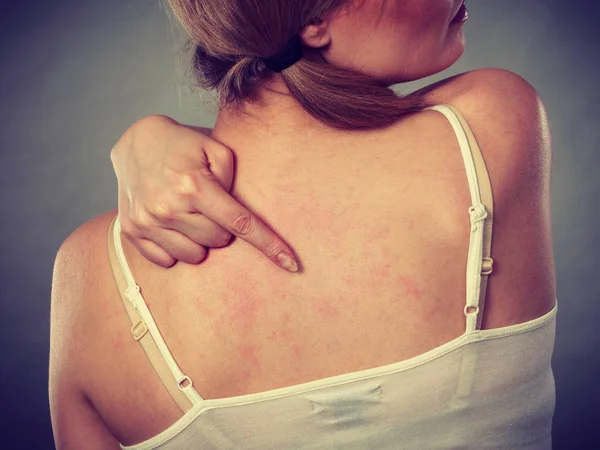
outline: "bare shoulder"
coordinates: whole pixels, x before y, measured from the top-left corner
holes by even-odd
[[[456,75],[437,82],[416,91],[423,96],[427,104],[432,105],[444,103],[458,104],[463,107],[464,113],[469,115],[475,119],[484,119],[493,117],[491,125],[500,123],[511,124],[520,129],[537,123],[545,118],[541,113],[544,109],[543,104],[535,88],[526,80],[518,74],[504,69],[493,68],[474,70]]]
[[[118,210],[114,209],[101,214],[85,222],[75,229],[65,240],[58,252],[67,250],[75,245],[82,246],[80,245],[87,246],[91,245],[104,238],[98,235],[104,231],[108,232],[108,227],[116,215]]]
[[[544,105],[534,87],[520,75],[504,69],[490,68],[476,70],[457,75],[433,84],[418,91],[423,94],[427,104],[452,104],[464,115],[480,146],[487,164],[495,165],[507,186],[513,186],[517,183],[537,181],[543,184],[549,184],[552,154],[550,127]]]
[[[117,214],[116,208],[93,218],[81,225],[68,236],[59,248],[55,261],[53,279],[53,285],[62,286],[67,281],[85,282],[93,280],[93,268],[103,265],[102,257],[107,247],[107,234],[110,223]]]
[[[118,448],[118,444],[106,429],[86,395],[82,386],[89,382],[87,367],[99,368],[95,358],[97,354],[93,337],[105,322],[101,316],[103,306],[97,300],[103,298],[107,287],[104,281],[108,265],[107,234],[110,222],[116,214],[116,209],[96,217],[80,226],[67,237],[58,250],[55,260],[52,280],[51,303],[49,376],[49,397],[51,418],[56,443],[59,448],[79,448],[85,442],[96,442],[104,448]]]
[[[547,141],[539,138],[549,138],[549,127],[545,107],[535,88],[521,76],[511,71],[497,68],[489,68],[470,71],[437,82],[420,90],[427,104],[432,105],[446,103],[456,106],[466,118],[471,126],[480,130],[482,134],[504,139],[514,151],[525,150],[549,150]],[[529,141],[533,139],[533,145]]]
[[[86,308],[82,308],[84,301],[89,298],[88,294],[98,291],[98,278],[99,271],[106,270],[108,258],[107,235],[110,223],[117,213],[117,209],[102,214],[82,224],[67,237],[58,250],[53,270],[51,308],[53,313],[52,320],[74,320],[80,317],[72,317],[77,314],[85,314]],[[63,313],[67,314],[60,317],[54,314]]]
[[[548,311],[553,306],[556,293],[556,287],[551,227],[551,202],[550,193],[552,157],[551,133],[544,105],[534,87],[518,74],[502,69],[480,69],[449,78],[421,90],[428,104],[449,104],[455,106],[466,119],[479,145],[489,173],[494,197],[494,237],[492,245],[492,256],[503,264],[497,272],[495,281],[490,283],[492,297],[502,298],[497,305],[490,301],[487,315],[502,317],[500,304],[504,304],[508,312],[526,308],[525,317],[534,318]],[[512,299],[532,299],[525,304],[511,304]]]
[[[116,214],[115,210],[98,216],[81,225],[66,238],[57,252],[53,271],[51,297],[50,375],[52,384],[54,374],[56,380],[69,378],[72,382],[78,371],[78,361],[89,352],[84,338],[88,336],[97,322],[94,317],[98,312],[95,300],[101,296],[106,283],[102,283],[102,275],[108,268],[107,234],[109,225]]]
[[[423,96],[427,104],[433,105],[452,101],[459,101],[478,113],[485,114],[491,110],[495,113],[503,111],[512,112],[523,107],[530,108],[537,108],[540,101],[537,91],[529,82],[519,75],[511,71],[498,68],[484,68],[463,73],[438,81],[415,92]]]

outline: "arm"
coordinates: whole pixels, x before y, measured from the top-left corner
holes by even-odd
[[[54,388],[54,394],[51,398],[51,414],[56,450],[77,450],[81,449],[98,450],[120,450],[119,443],[109,432],[93,408],[83,396],[70,391],[67,387],[62,384]]]
[[[167,268],[177,260],[198,264],[205,256],[207,247],[221,247],[227,245],[232,234],[242,238],[262,252],[276,264],[290,271],[297,271],[292,250],[255,215],[229,195],[233,177],[234,165],[233,156],[230,150],[202,133],[211,132],[208,128],[184,126],[165,116],[151,116],[140,120],[129,128],[112,150],[111,157],[119,186],[119,209],[123,233],[146,258]]]
[[[99,450],[120,449],[118,442],[110,433],[80,388],[78,360],[77,355],[85,351],[76,326],[81,323],[80,317],[84,304],[82,297],[83,289],[83,281],[74,268],[81,263],[81,252],[73,239],[68,238],[59,250],[55,261],[52,284],[51,303],[49,384],[49,397],[51,418],[56,448],[60,450],[82,449]]]

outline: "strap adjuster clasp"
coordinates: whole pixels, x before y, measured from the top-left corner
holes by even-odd
[[[470,314],[478,314],[479,312],[479,306],[475,306],[465,305],[464,310],[464,315],[467,316]]]
[[[483,257],[481,274],[484,275],[488,275],[492,273],[493,271],[494,260],[490,257]]]
[[[131,327],[131,331],[133,338],[137,341],[138,341],[148,332],[148,328],[143,320],[141,320],[135,324]]]
[[[179,390],[183,391],[186,388],[190,386],[193,386],[193,384],[191,380],[188,376],[184,375],[178,382],[178,386]]]

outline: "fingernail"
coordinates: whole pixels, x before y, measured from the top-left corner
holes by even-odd
[[[285,269],[291,272],[296,272],[298,271],[298,267],[296,261],[289,255],[283,252],[280,252],[277,256],[277,260],[280,266]]]

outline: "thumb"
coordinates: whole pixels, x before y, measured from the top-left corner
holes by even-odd
[[[235,164],[233,152],[227,147],[214,141],[204,142],[203,149],[207,159],[209,171],[213,174],[223,189],[229,192],[232,186]]]

